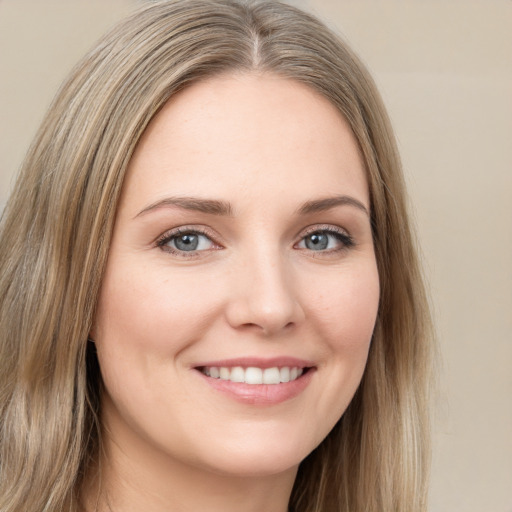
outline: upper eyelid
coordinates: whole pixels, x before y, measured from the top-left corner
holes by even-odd
[[[343,249],[348,249],[355,246],[356,242],[348,230],[339,226],[333,225],[325,224],[323,225],[313,225],[308,228],[299,235],[297,242],[294,243],[294,247],[299,244],[302,243],[305,238],[315,233],[326,233],[337,238],[343,245]],[[322,253],[327,254],[330,252],[336,252],[342,249],[338,249],[337,251],[318,251],[318,255]]]
[[[222,237],[213,230],[205,226],[191,225],[181,225],[167,230],[156,238],[154,244],[158,246],[166,242],[170,239],[181,234],[190,233],[196,233],[208,237],[215,245],[223,246]],[[331,224],[314,224],[303,228],[302,228],[295,237],[294,245],[299,242],[305,237],[316,232],[330,232],[343,234],[352,239],[352,236],[346,228]]]
[[[198,226],[186,226],[180,226],[167,230],[156,238],[154,244],[158,246],[162,245],[174,237],[178,236],[181,234],[192,233],[201,235],[205,236],[210,239],[213,243],[217,245],[222,245],[218,242],[218,238],[215,233],[212,233],[211,230],[204,227]]]
[[[298,234],[297,237],[299,240],[313,233],[318,232],[325,232],[342,233],[349,237],[352,237],[351,233],[347,229],[340,226],[329,224],[315,224],[317,225],[312,225],[302,229]]]

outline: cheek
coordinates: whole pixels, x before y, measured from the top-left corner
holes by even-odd
[[[198,276],[174,274],[171,279],[165,271],[140,267],[132,272],[128,271],[121,275],[114,273],[107,273],[103,284],[96,316],[95,329],[98,340],[108,340],[109,346],[120,345],[125,349],[164,354],[171,351],[175,352],[181,349],[181,339],[185,340],[190,337],[192,331],[202,332],[208,323],[209,313],[214,309],[215,296],[210,293],[198,293]]]
[[[94,334],[101,371],[106,390],[133,427],[140,421],[134,411],[144,410],[147,418],[153,418],[155,425],[162,421],[162,405],[167,399],[168,389],[179,386],[184,370],[180,361],[181,354],[204,335],[213,321],[216,299],[213,293],[197,293],[198,287],[203,279],[190,273],[184,275],[174,272],[172,279],[168,276],[169,272],[163,267],[148,268],[138,264],[129,265],[125,262],[112,264],[104,279],[96,314]],[[173,409],[169,408],[166,414],[172,417]],[[122,273],[115,270],[122,269]]]
[[[343,269],[325,282],[322,291],[316,295],[311,302],[311,307],[315,309],[311,314],[333,352],[341,355],[358,354],[364,355],[368,348],[373,331],[378,310],[380,292],[378,271],[376,265],[372,260],[366,264],[356,267]]]
[[[320,443],[343,415],[354,395],[361,381],[365,368],[379,304],[379,278],[375,262],[370,258],[362,264],[345,265],[336,272],[330,272],[330,276],[317,276],[317,282],[316,293],[309,293],[309,301],[304,301],[310,306],[307,315],[311,321],[309,328],[321,348],[318,372],[318,383],[319,389],[308,416],[319,419],[316,424],[311,422],[311,438]]]
[[[378,272],[374,259],[369,259],[361,264],[345,267],[333,275],[325,284],[323,292],[317,295],[312,305],[316,311],[309,316],[316,320],[315,327],[323,339],[324,355],[323,367],[327,384],[319,405],[319,410],[329,410],[332,425],[341,417],[360,383],[365,367],[378,310],[380,290]]]

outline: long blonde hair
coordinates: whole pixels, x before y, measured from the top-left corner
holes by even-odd
[[[27,156],[0,225],[0,512],[79,511],[79,492],[85,475],[101,449],[99,395],[101,383],[97,362],[87,341],[106,261],[119,195],[129,160],[146,126],[170,97],[193,82],[228,71],[261,70],[299,81],[326,96],[348,121],[358,141],[365,162],[371,196],[372,222],[381,286],[380,307],[365,374],[352,403],[328,437],[301,464],[289,507],[296,512],[398,512],[425,511],[429,460],[428,398],[432,340],[427,303],[409,223],[401,168],[392,130],[375,85],[362,64],[344,43],[316,19],[292,7],[273,1],[243,3],[236,0],[180,0],[151,3],[115,28],[76,67],[54,101]]]

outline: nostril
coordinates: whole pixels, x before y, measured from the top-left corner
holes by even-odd
[[[283,276],[272,274],[267,274],[258,279],[255,277],[246,283],[240,283],[235,292],[231,295],[225,311],[227,320],[231,326],[238,329],[242,328],[248,332],[260,332],[265,335],[269,336],[276,333],[285,331],[290,332],[294,327],[302,322],[305,316],[303,309],[291,286],[281,282]]]

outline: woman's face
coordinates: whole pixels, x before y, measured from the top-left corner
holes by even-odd
[[[328,101],[302,84],[271,75],[235,74],[195,84],[174,97],[149,125],[133,156],[123,190],[93,331],[105,387],[102,412],[108,437],[128,455],[201,468],[223,474],[262,475],[295,470],[300,461],[322,441],[342,415],[353,396],[363,374],[378,307],[379,283],[370,224],[368,186],[356,142],[345,120]]]

